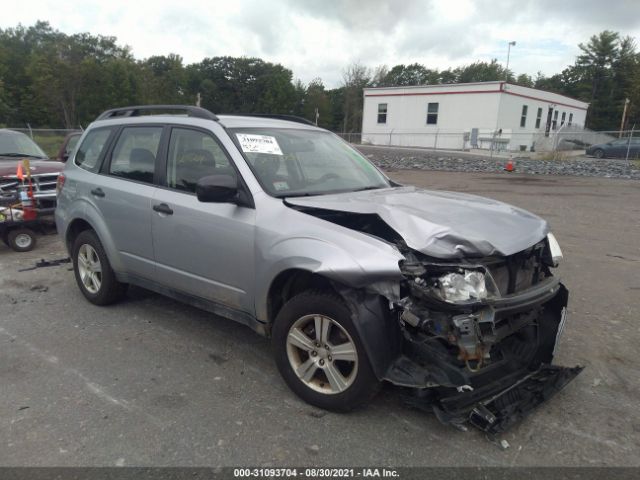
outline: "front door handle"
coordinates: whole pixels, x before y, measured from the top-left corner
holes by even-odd
[[[96,188],[91,190],[91,194],[97,197],[105,197],[105,193],[104,192],[101,188]]]
[[[168,215],[172,215],[173,214],[173,210],[165,203],[162,203],[155,205],[152,207],[154,211],[164,214]]]

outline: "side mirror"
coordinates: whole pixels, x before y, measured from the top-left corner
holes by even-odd
[[[196,185],[196,193],[197,197],[200,202],[215,203],[236,203],[238,194],[237,178],[227,175],[212,175],[200,178]]]

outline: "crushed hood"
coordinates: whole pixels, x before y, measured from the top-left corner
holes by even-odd
[[[522,209],[494,200],[478,196],[454,192],[425,190],[410,186],[307,197],[288,197],[286,203],[300,207],[366,214],[376,214],[403,238],[408,247],[430,256],[443,259],[486,256],[508,256],[528,248],[543,239],[548,232],[547,222],[535,215]]]

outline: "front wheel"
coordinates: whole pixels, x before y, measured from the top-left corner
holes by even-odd
[[[596,151],[595,149],[594,156],[599,159],[605,158],[604,157],[604,151],[601,149],[597,149]]]
[[[275,321],[272,339],[277,367],[289,387],[301,398],[308,403],[323,409],[338,411],[348,411],[369,401],[379,389],[379,382],[374,373],[357,331],[352,321],[350,312],[337,295],[321,292],[304,292],[289,300],[279,313]]]
[[[92,303],[98,305],[106,305],[114,303],[122,297],[126,290],[126,285],[117,281],[115,274],[111,267],[103,247],[97,235],[92,230],[85,230],[80,233],[73,243],[72,252],[73,265],[76,281],[83,295]]]

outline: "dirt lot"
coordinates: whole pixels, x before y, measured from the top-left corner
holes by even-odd
[[[302,403],[283,385],[272,361],[268,342],[244,327],[139,289],[131,289],[127,301],[109,308],[93,307],[80,296],[68,265],[18,272],[41,258],[59,258],[65,255],[56,236],[43,237],[36,251],[22,255],[0,248],[0,465],[255,465],[514,465],[640,465],[640,398],[638,345],[640,341],[640,184],[636,181],[589,178],[405,171],[391,174],[396,180],[434,188],[471,192],[503,200],[528,209],[548,219],[563,248],[566,259],[560,270],[571,292],[569,320],[560,346],[559,364],[587,366],[584,372],[552,401],[504,436],[511,446],[504,451],[474,431],[460,432],[440,424],[433,416],[406,408],[395,390],[387,387],[369,407],[348,415],[328,414]]]

